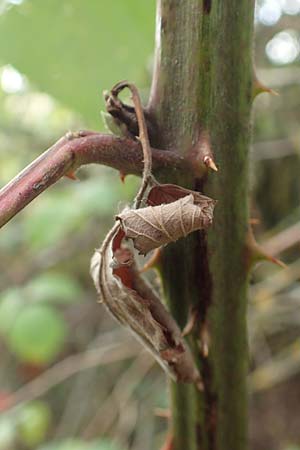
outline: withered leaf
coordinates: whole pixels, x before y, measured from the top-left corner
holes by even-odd
[[[148,198],[147,203],[151,205],[157,205],[138,209],[126,209],[116,217],[120,222],[127,238],[131,238],[136,249],[142,254],[146,254],[150,251],[156,248],[178,240],[179,238],[184,237],[196,230],[208,228],[212,222],[215,201],[197,192],[192,191],[172,185],[155,186],[150,192]]]
[[[178,185],[170,184],[159,184],[152,187],[148,193],[147,202],[148,205],[153,206],[170,203],[191,194],[193,195],[195,203],[204,206],[206,201],[209,205],[212,201],[214,205],[217,202],[199,192],[187,189]]]
[[[91,273],[101,300],[113,316],[122,324],[131,330],[134,334],[153,355],[166,372],[175,380],[184,382],[195,383],[201,387],[201,378],[190,351],[183,339],[179,328],[175,321],[165,308],[156,294],[138,272],[134,263],[133,256],[128,248],[124,247],[122,242],[124,234],[118,222],[108,235],[99,251],[94,254],[91,265]]]

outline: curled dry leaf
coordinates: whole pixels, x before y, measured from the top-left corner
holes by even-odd
[[[195,383],[201,388],[201,378],[190,351],[183,339],[179,327],[165,308],[156,294],[138,272],[131,251],[125,247],[123,239],[125,234],[118,222],[108,235],[99,251],[95,253],[91,265],[91,273],[101,300],[113,316],[122,324],[131,330],[134,334],[153,355],[166,372],[175,380],[183,382]]]
[[[186,189],[173,185],[159,185],[152,188],[148,196],[147,202],[150,206],[138,209],[127,209],[117,216],[125,233],[126,237],[133,239],[134,247],[142,254],[146,254],[150,251],[186,236],[195,230],[208,228],[212,222],[215,201],[197,192]]]

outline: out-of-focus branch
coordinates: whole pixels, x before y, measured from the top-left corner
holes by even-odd
[[[299,373],[300,367],[299,340],[296,340],[276,356],[267,361],[256,369],[254,371],[249,377],[249,385],[252,392],[258,392],[266,390],[275,386],[289,379],[293,376]]]
[[[63,176],[74,171],[83,165],[93,163],[101,164],[115,168],[124,174],[141,174],[143,169],[143,155],[141,144],[133,139],[124,138],[88,131],[83,131],[76,133],[68,133],[29,165],[0,191],[0,228],[5,224],[37,196]],[[187,166],[187,162],[175,152],[151,149],[152,155],[154,172],[165,169],[172,170],[184,170]]]
[[[294,85],[300,85],[300,69],[294,66],[288,66],[285,67],[258,68],[256,71],[259,80],[263,80],[265,85],[271,88],[283,88],[288,87]]]
[[[129,346],[127,341],[125,344],[112,344],[102,348],[94,348],[79,354],[69,356],[46,371],[29,383],[23,386],[9,397],[9,401],[6,411],[25,402],[31,401],[43,395],[53,387],[63,382],[79,372],[102,365],[106,365],[114,362],[132,358],[139,354],[140,346],[134,342],[130,342]]]
[[[295,245],[300,244],[300,222],[298,222],[278,233],[274,236],[265,241],[263,245],[264,250],[274,255],[279,254]]]
[[[101,424],[101,434],[105,434],[109,429],[118,415],[120,416],[126,409],[129,400],[137,386],[141,383],[143,379],[153,366],[154,364],[154,360],[148,357],[148,352],[141,352],[131,364],[128,369],[122,373],[113,389],[107,397],[106,399],[83,433],[84,439],[90,439],[99,433],[99,424]]]
[[[278,158],[283,158],[292,155],[297,155],[297,151],[298,151],[297,147],[294,142],[290,139],[278,139],[276,140],[272,140],[264,142],[258,142],[253,145],[253,149],[252,156],[255,161],[268,160],[272,160]]]
[[[253,302],[258,303],[268,300],[273,296],[279,292],[283,290],[294,282],[299,279],[300,273],[300,260],[296,260],[296,261],[289,265],[286,270],[279,271],[256,284],[252,287],[251,292]]]

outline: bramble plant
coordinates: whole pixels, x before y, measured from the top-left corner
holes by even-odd
[[[250,140],[251,108],[254,97],[267,89],[259,83],[253,74],[252,51],[254,0],[192,0],[188,2],[158,0],[155,63],[150,99],[143,109],[136,86],[127,82],[120,82],[105,94],[108,123],[118,135],[89,131],[69,132],[0,191],[0,226],[4,225],[31,201],[64,175],[74,180],[76,170],[82,165],[93,163],[107,165],[119,171],[122,177],[131,174],[142,175],[142,181],[132,206],[118,214],[116,222],[92,260],[92,273],[101,301],[120,323],[129,328],[158,361],[170,376],[171,414],[172,422],[165,449],[182,450],[245,450],[247,446],[247,379],[248,363],[246,316],[248,277],[254,263],[261,259],[281,263],[262,251],[256,243],[249,225],[248,208],[248,149]],[[153,250],[157,252],[154,263],[160,274],[167,307],[143,276],[135,261],[135,252],[146,254]],[[133,106],[124,103],[118,95],[125,87],[131,91]]]

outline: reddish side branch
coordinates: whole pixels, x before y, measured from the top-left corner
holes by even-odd
[[[94,163],[101,164],[115,168],[125,174],[141,174],[143,169],[143,155],[140,143],[132,139],[123,138],[87,131],[74,134],[70,133],[63,137],[49,149],[42,154],[21,172],[10,182],[0,190],[0,228],[5,224],[37,196],[67,173],[73,171],[86,164]],[[183,158],[174,152],[152,149],[153,165],[154,171],[165,167],[182,170],[185,164]]]

